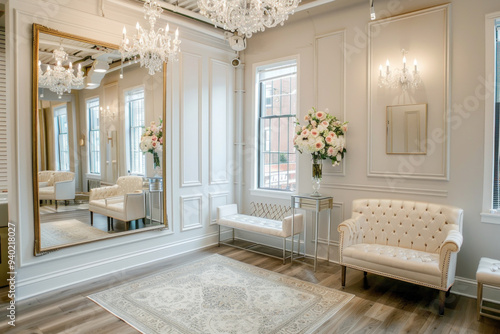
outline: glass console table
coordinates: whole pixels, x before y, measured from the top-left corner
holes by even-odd
[[[333,210],[333,197],[329,196],[312,196],[308,194],[303,194],[301,195],[292,195],[291,198],[292,220],[292,230],[294,227],[294,221],[295,209],[301,209],[315,212],[315,232],[314,230],[315,235],[314,240],[315,244],[314,255],[314,271],[316,271],[317,265],[318,239],[318,235],[319,215],[321,211],[328,209],[330,210],[329,220],[328,218],[327,259],[329,263],[330,251],[330,233]],[[294,237],[292,240],[292,256],[291,261],[293,264]],[[304,258],[306,253],[306,235],[304,235],[305,244],[304,247]],[[300,256],[300,243],[298,253]],[[304,224],[304,229],[307,229],[306,224]]]
[[[163,224],[163,204],[162,206],[163,200],[163,181],[162,177],[144,177],[144,179],[147,183],[144,188],[146,195],[146,206],[149,211],[149,223],[152,224],[154,219],[153,218],[153,209],[154,209],[153,205],[156,201],[157,196],[158,200],[159,217],[157,221],[161,224]]]

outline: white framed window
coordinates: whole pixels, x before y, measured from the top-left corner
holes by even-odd
[[[88,159],[89,167],[89,174],[100,174],[100,167],[101,163],[100,158],[100,119],[99,98],[97,97],[86,100],[86,106],[88,118],[88,136],[89,140],[88,151],[89,161]]]
[[[56,170],[63,171],[70,171],[69,152],[68,124],[67,115],[67,109],[66,105],[62,105],[54,108],[54,117],[55,139],[56,165]]]
[[[485,72],[486,78],[485,83],[484,96],[485,100],[484,163],[483,197],[483,207],[481,215],[481,221],[487,223],[500,224],[500,117],[500,80],[499,76],[500,72],[500,11],[486,16],[486,34],[485,45],[486,43]]]
[[[140,144],[141,136],[144,130],[145,122],[145,100],[144,98],[145,94],[144,87],[139,87],[125,92],[125,110],[127,117],[127,135],[128,169],[130,174],[137,175],[145,175],[145,157],[140,148]]]
[[[256,188],[260,190],[266,190],[290,192],[295,192],[297,185],[297,159],[293,141],[295,122],[297,111],[297,59],[280,61],[256,67],[256,107],[257,121],[256,134],[258,138],[257,153],[257,159]]]

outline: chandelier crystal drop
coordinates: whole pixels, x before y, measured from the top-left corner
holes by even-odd
[[[271,28],[284,23],[297,7],[301,0],[198,0],[198,6],[200,9],[200,13],[208,18],[214,23],[216,27],[221,27],[226,30],[233,32],[237,31],[240,35],[244,35],[249,39],[253,33],[266,30],[264,28]]]
[[[53,51],[53,57],[57,64],[52,69],[50,65],[46,65],[46,69],[44,73],[41,68],[41,61],[38,62],[38,78],[39,86],[49,88],[49,90],[56,93],[60,99],[63,94],[64,92],[71,93],[72,87],[78,87],[83,85],[83,71],[81,71],[81,66],[79,63],[76,76],[75,76],[73,67],[71,61],[67,69],[61,65],[68,60],[68,54],[66,53],[61,44],[60,48]]]
[[[131,43],[127,36],[125,26],[123,30],[123,38],[120,47],[120,51],[122,54],[122,63],[127,58],[132,59],[139,55],[141,67],[146,67],[150,76],[162,70],[163,66],[169,59],[175,61],[180,51],[180,46],[181,41],[178,38],[179,33],[178,28],[175,32],[175,36],[173,39],[169,29],[168,23],[165,29],[161,28],[155,31],[155,24],[157,19],[160,18],[163,9],[158,5],[156,0],[146,0],[144,4],[144,18],[148,20],[150,27],[149,31],[142,28],[137,21],[136,28],[137,31]]]

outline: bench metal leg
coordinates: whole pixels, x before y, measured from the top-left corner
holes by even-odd
[[[286,238],[283,238],[283,264],[285,264],[286,260]],[[293,236],[292,237],[293,239]]]
[[[478,282],[477,287],[477,320],[480,320],[481,318],[481,311],[482,301],[483,287],[483,283]]]

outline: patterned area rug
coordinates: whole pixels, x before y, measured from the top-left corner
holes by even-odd
[[[143,333],[235,333],[312,333],[354,297],[350,294],[313,284],[236,261],[220,255],[213,255],[203,259],[88,296],[92,300]]]
[[[44,223],[40,224],[41,230],[41,248],[44,248],[62,245],[72,243],[98,239],[109,236],[108,233],[97,228],[93,227],[74,219]]]

